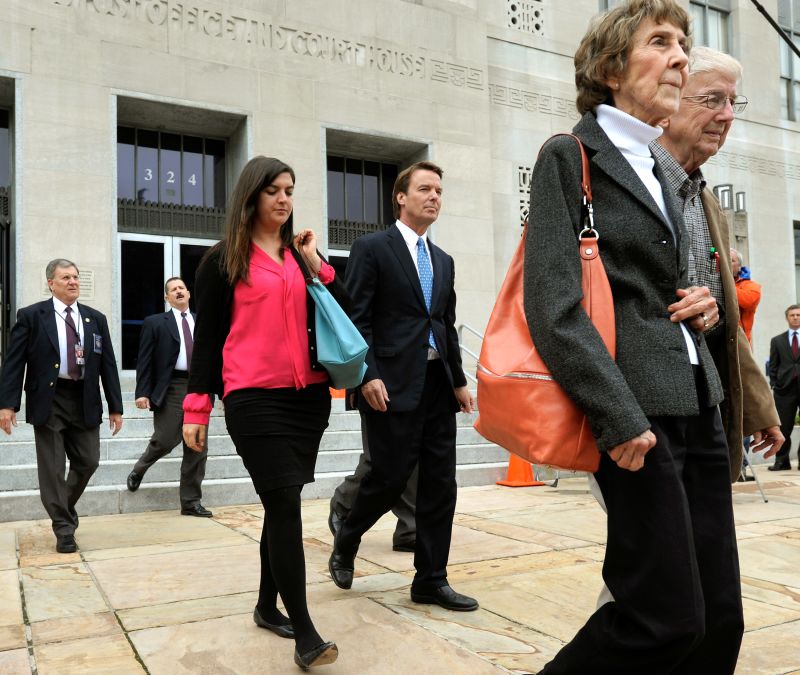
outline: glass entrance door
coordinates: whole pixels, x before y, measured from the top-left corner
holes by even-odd
[[[184,280],[189,290],[193,292],[197,267],[206,250],[217,242],[210,240],[150,235],[120,234],[121,293],[121,358],[123,370],[135,370],[142,325],[145,317],[165,311],[167,306],[164,300],[164,284],[169,277],[179,276]],[[190,303],[191,310],[195,310],[194,297]]]

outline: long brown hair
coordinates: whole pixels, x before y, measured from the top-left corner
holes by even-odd
[[[235,285],[239,280],[248,282],[251,242],[260,194],[266,188],[282,173],[288,173],[295,183],[295,175],[293,169],[279,159],[262,156],[255,156],[245,165],[233,190],[226,213],[225,238],[219,245],[222,250],[220,264],[228,279],[228,284]],[[282,244],[280,255],[283,256],[283,248],[291,246],[293,239],[293,211],[281,227],[280,234]]]

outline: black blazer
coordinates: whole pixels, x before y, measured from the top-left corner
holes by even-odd
[[[347,289],[352,301],[351,317],[370,347],[366,360],[368,368],[363,382],[381,378],[389,394],[388,410],[397,412],[414,410],[420,403],[426,374],[429,331],[431,327],[448,377],[453,388],[466,385],[455,326],[456,295],[454,288],[454,263],[452,257],[429,241],[433,274],[433,285],[430,315],[426,307],[418,274],[411,255],[399,229],[394,225],[386,230],[361,237],[353,243],[348,260],[346,276]],[[455,394],[451,393],[453,411],[459,411],[459,406]],[[358,406],[363,410],[371,410],[362,396]]]
[[[152,410],[161,406],[172,377],[172,372],[179,356],[181,340],[174,314],[171,309],[166,312],[150,316],[145,318],[140,339],[136,372],[137,376],[135,394],[136,398],[145,397],[149,398]]]
[[[13,408],[15,412],[20,410],[24,374],[24,388],[26,395],[26,421],[35,426],[44,425],[50,416],[59,369],[60,356],[55,312],[52,300],[46,300],[21,309],[17,312],[17,321],[11,332],[6,358],[0,376],[0,408]],[[80,303],[78,307],[83,327],[85,349],[84,384],[84,422],[87,428],[100,426],[103,414],[99,385],[101,378],[110,413],[123,413],[123,407],[119,377],[106,318],[102,313]]]
[[[667,185],[658,162],[655,167],[672,225],[665,220],[656,202],[626,159],[611,142],[592,113],[586,113],[572,131],[582,140],[588,155],[600,252],[614,296],[616,328],[616,360],[612,359],[581,305],[582,293],[578,235],[581,228],[581,164],[578,146],[572,138],[558,137],[543,146],[532,175],[531,200],[524,269],[524,306],[533,342],[558,383],[587,415],[601,450],[607,450],[634,437],[650,427],[648,416],[696,416],[701,404],[681,327],[670,321],[667,307],[676,300],[676,289],[687,287],[688,239],[681,208],[673,191]],[[702,334],[691,334],[699,356],[706,392],[704,404],[717,405],[722,399],[721,381]]]
[[[222,362],[223,347],[230,331],[230,327],[234,288],[229,282],[221,265],[224,240],[210,249],[201,262],[196,275],[194,294],[197,305],[197,315],[195,323],[193,352],[187,391],[193,393],[223,395]],[[309,335],[309,356],[312,370],[325,370],[319,365],[316,356],[315,307],[313,298],[306,292],[307,328]],[[345,311],[349,311],[349,299],[343,283],[336,277],[326,287]],[[302,271],[306,274],[306,267],[299,253],[292,247],[291,252]]]
[[[768,373],[771,387],[779,393],[783,390],[790,388],[795,380],[800,374],[800,359],[795,359],[791,353],[788,330],[772,338],[770,345],[770,352]]]

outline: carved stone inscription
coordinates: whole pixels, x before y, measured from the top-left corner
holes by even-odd
[[[308,30],[277,23],[241,13],[205,8],[196,3],[177,0],[52,0],[55,5],[72,8],[78,12],[110,16],[122,20],[142,22],[157,26],[162,26],[188,34],[195,34],[237,43],[244,48],[251,47],[287,52],[292,54],[419,79],[425,79],[467,89],[485,90],[485,80],[483,70],[452,62],[433,59],[420,54],[341,37],[324,31]]]
[[[521,89],[490,83],[488,88],[491,104],[525,110],[531,112],[577,119],[578,117],[574,101],[569,99],[553,96],[549,94]]]

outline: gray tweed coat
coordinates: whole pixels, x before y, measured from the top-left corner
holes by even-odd
[[[665,190],[665,200],[675,231],[664,219],[661,211],[635,172],[599,126],[594,115],[588,112],[572,130],[584,144],[589,159],[596,227],[600,235],[600,250],[614,296],[617,337],[615,362],[581,306],[581,272],[577,235],[580,230],[581,196],[581,169],[579,149],[573,139],[561,136],[545,144],[534,167],[524,273],[524,304],[532,340],[557,381],[587,415],[601,451],[609,450],[651,427],[647,417],[695,415],[701,404],[681,327],[670,321],[667,306],[676,301],[676,289],[687,287],[688,239],[680,206],[670,189]],[[705,382],[704,404],[717,405],[722,399],[721,381],[702,335],[693,333]],[[657,163],[656,176],[665,184]]]

